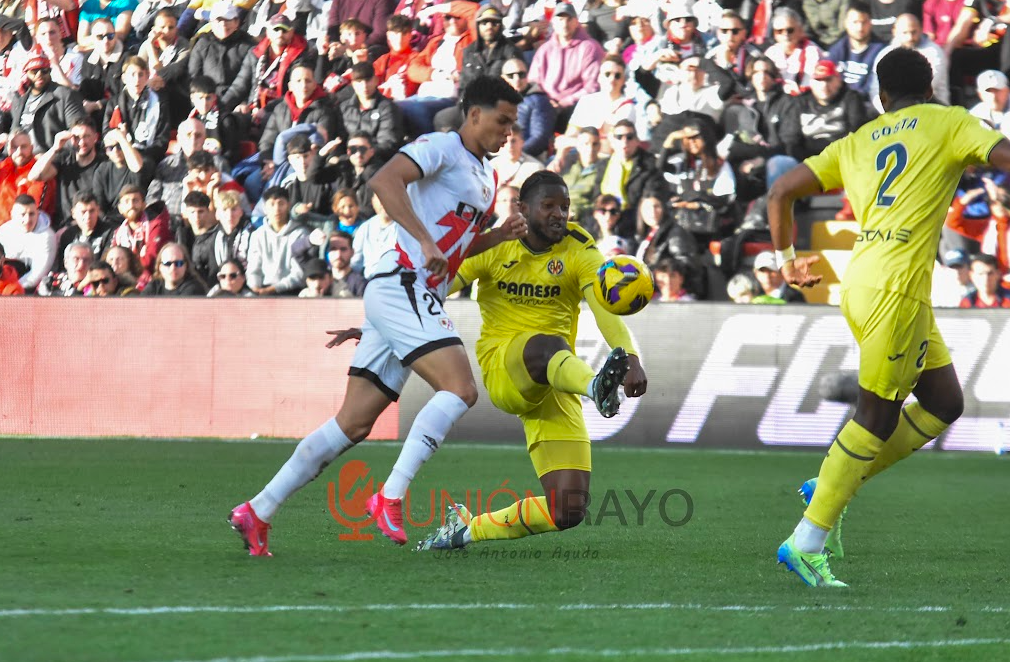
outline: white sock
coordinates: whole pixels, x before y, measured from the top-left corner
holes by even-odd
[[[250,501],[252,509],[261,520],[269,522],[279,508],[292,494],[315,478],[334,459],[354,445],[337,424],[334,418],[330,418],[324,424],[304,438],[297,446],[291,457],[257,496]]]
[[[462,540],[464,545],[470,545],[473,541],[471,533],[469,527],[463,531]]]
[[[794,531],[794,539],[799,550],[804,553],[822,553],[824,548],[824,544],[829,531],[822,529],[804,517],[797,526]]]
[[[461,418],[469,408],[463,400],[450,391],[440,391],[435,393],[431,399],[417,415],[408,434],[400,454],[382,490],[384,497],[391,499],[402,499],[412,479],[423,464],[434,454],[455,422]]]

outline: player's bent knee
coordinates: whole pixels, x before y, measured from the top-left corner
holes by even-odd
[[[469,384],[464,385],[460,385],[451,389],[446,389],[453,393],[458,397],[466,404],[468,408],[472,408],[476,403],[478,399],[478,391],[475,383],[471,381]]]
[[[564,530],[576,527],[584,521],[586,516],[586,510],[582,507],[577,509],[569,509],[558,514],[555,520],[555,524],[558,530]]]
[[[961,417],[964,411],[964,400],[962,391],[959,389],[953,392],[945,394],[942,401],[922,405],[926,410],[934,416],[946,423],[951,424]]]

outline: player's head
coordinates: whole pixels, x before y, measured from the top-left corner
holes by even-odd
[[[917,51],[905,48],[895,48],[881,59],[877,66],[881,102],[886,111],[900,100],[927,101],[933,97],[932,82],[933,74],[931,66],[926,58]]]
[[[486,153],[495,152],[501,149],[518,117],[518,106],[523,100],[522,96],[500,76],[479,76],[466,86],[462,94],[460,104],[465,120],[460,130],[465,142],[468,137],[476,141],[481,157]]]
[[[569,215],[570,199],[567,185],[559,174],[545,170],[534,172],[524,183],[520,190],[520,211],[526,216],[529,232],[538,244],[552,245],[561,241],[567,233],[567,222]]]

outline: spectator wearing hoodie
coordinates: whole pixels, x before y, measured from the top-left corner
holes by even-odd
[[[194,42],[188,61],[188,71],[190,80],[200,75],[209,76],[216,84],[219,97],[226,93],[235,79],[247,54],[256,44],[255,40],[246,32],[239,29],[241,24],[239,10],[228,0],[217,0],[210,11],[210,31]]]
[[[30,195],[22,194],[16,198],[11,209],[11,220],[0,228],[0,244],[4,245],[6,258],[20,260],[28,267],[28,271],[19,278],[19,282],[26,292],[33,292],[50,270],[56,258],[57,240],[48,215],[39,211],[37,202]]]
[[[267,221],[253,232],[249,249],[247,279],[249,287],[259,295],[298,293],[304,286],[304,276],[301,268],[294,256],[293,248],[296,241],[308,234],[308,227],[290,220],[290,203],[287,191],[280,187],[271,187],[264,192],[263,198]]]

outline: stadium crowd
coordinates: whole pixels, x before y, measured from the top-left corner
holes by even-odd
[[[420,134],[459,127],[458,93],[478,74],[500,75],[524,96],[511,138],[492,162],[498,175],[497,214],[505,218],[515,207],[523,180],[544,167],[560,173],[570,187],[573,219],[593,234],[604,254],[635,254],[653,267],[663,301],[727,298],[743,303],[802,303],[804,295],[784,284],[770,253],[745,260],[743,246],[770,241],[764,197],[774,179],[879,113],[874,63],[892,47],[915,48],[931,61],[937,102],[966,105],[977,117],[1010,136],[1010,38],[1004,37],[1010,9],[998,0],[759,0],[580,0],[571,4],[554,0],[239,0],[28,0],[0,5],[0,294],[357,297],[364,291],[363,266],[371,254],[390,246],[393,228],[367,181],[399,147]],[[939,258],[951,287],[939,288],[937,306],[1010,307],[1010,291],[1006,290],[1009,186],[1004,172],[966,172],[943,229]],[[714,269],[729,284],[712,287]],[[853,218],[846,203],[836,218]]]

